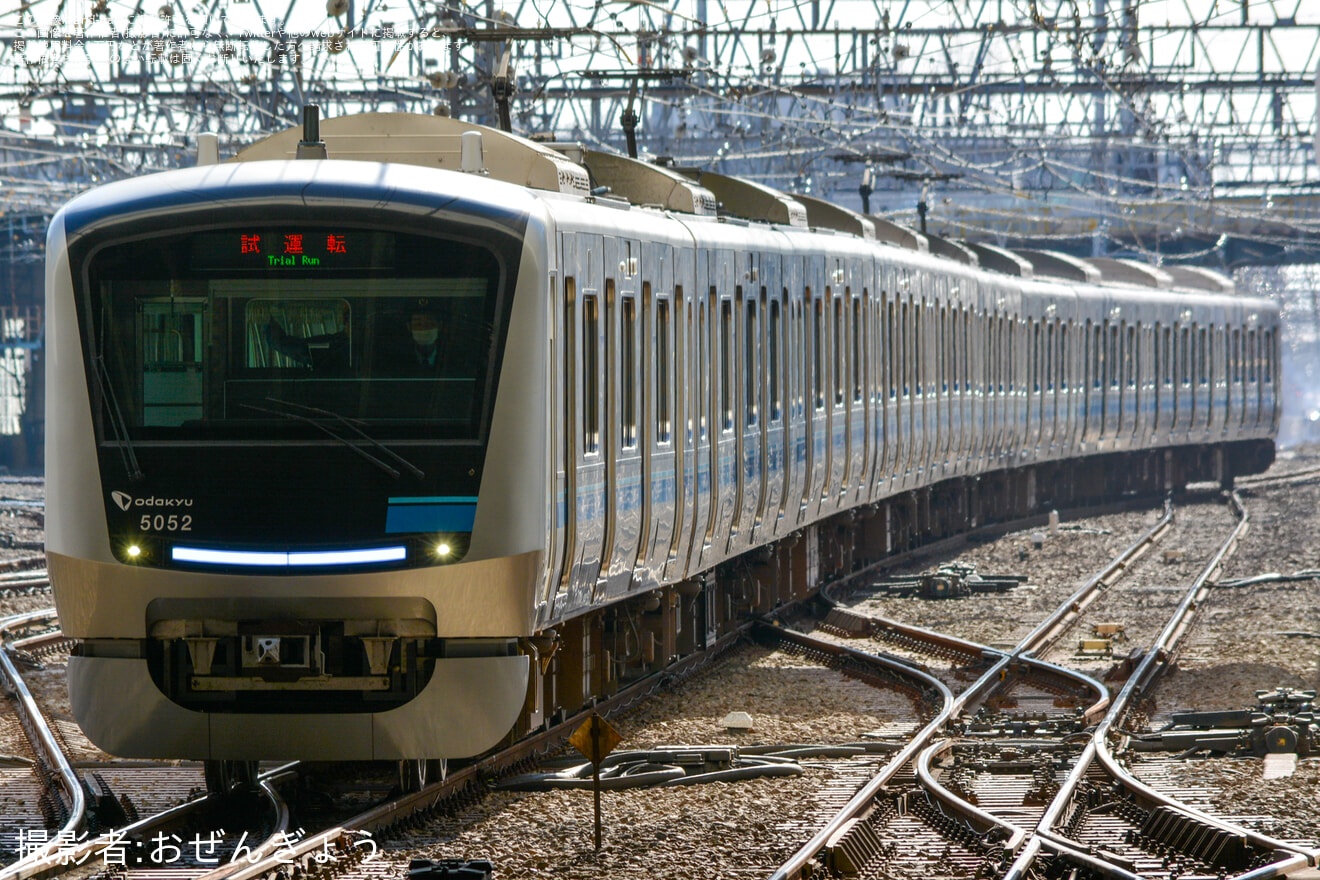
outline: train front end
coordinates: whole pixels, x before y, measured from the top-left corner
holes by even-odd
[[[536,585],[543,562],[544,524],[496,490],[543,479],[544,433],[536,356],[544,309],[534,283],[547,275],[538,203],[523,189],[469,175],[368,162],[269,161],[175,171],[103,187],[69,203],[52,223],[48,248],[48,560],[62,627],[78,644],[68,668],[73,713],[93,743],[119,756],[240,761],[281,758],[336,760],[449,758],[480,754],[506,735],[525,703],[530,664],[519,643],[532,633]]]

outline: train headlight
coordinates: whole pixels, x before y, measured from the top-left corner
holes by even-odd
[[[442,541],[435,546],[435,552],[436,556],[442,559],[447,559],[452,555],[453,549],[449,543]]]
[[[139,560],[142,556],[142,549],[140,545],[136,544],[131,544],[127,546],[125,551],[128,558],[133,561]]]

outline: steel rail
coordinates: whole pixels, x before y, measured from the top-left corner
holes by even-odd
[[[1299,482],[1306,482],[1320,478],[1320,467],[1314,467],[1299,470],[1294,472],[1274,475],[1266,474],[1236,478],[1234,482],[1236,488],[1247,489],[1253,489],[1258,487]]]
[[[206,811],[222,803],[224,795],[209,793],[116,829],[115,837],[122,841],[140,839],[153,832],[161,832],[167,828],[184,826]],[[271,769],[259,775],[258,786],[266,794],[275,814],[275,829],[259,849],[265,849],[269,843],[269,851],[274,851],[279,845],[274,839],[281,831],[287,831],[289,815],[287,806],[272,785],[296,772],[298,762],[290,762]],[[102,853],[113,845],[115,841],[103,836],[81,842],[77,847],[61,853],[61,859],[68,859],[72,868],[89,858]],[[52,864],[44,871],[46,875],[59,873],[64,866]]]
[[[1184,805],[1152,789],[1121,768],[1107,746],[1109,733],[1130,707],[1134,697],[1152,683],[1164,668],[1190,625],[1192,613],[1209,592],[1211,581],[1249,526],[1250,515],[1235,492],[1228,498],[1238,517],[1238,523],[1209,562],[1195,579],[1168,622],[1094,730],[1090,740],[1038,823],[1035,833],[1049,848],[1067,850],[1077,843],[1053,830],[1062,812],[1071,801],[1079,784],[1093,762],[1098,759],[1112,777],[1130,790],[1155,803],[1170,805],[1218,828],[1243,836],[1260,848],[1294,853],[1284,862],[1277,863],[1250,873],[1261,878],[1275,876],[1297,867],[1317,864],[1320,853],[1275,839],[1224,821]],[[1005,875],[1005,880],[1023,880],[1040,847],[1031,847],[1023,851]]]
[[[863,811],[880,791],[904,765],[913,759],[930,739],[943,728],[961,702],[943,682],[911,666],[903,666],[899,661],[839,646],[839,651],[867,659],[926,682],[940,693],[943,699],[943,707],[906,745],[896,752],[872,780],[860,789],[824,828],[819,831],[772,874],[770,880],[793,880],[810,876],[812,860],[845,825]],[[984,673],[972,687],[980,686],[994,679],[1007,660],[1003,657],[1000,662]],[[782,638],[801,642],[808,637],[785,630],[775,633]]]
[[[1150,547],[1164,535],[1173,522],[1174,512],[1172,501],[1166,497],[1162,515],[1156,523],[1099,572],[1082,585],[1068,600],[1032,630],[1012,652],[1015,657],[1034,653],[1053,644],[1075,621],[1080,615],[1101,594],[1101,589],[1111,586],[1130,569],[1131,565],[1141,558]]]
[[[11,659],[9,645],[0,648],[0,675],[6,688],[14,695],[21,723],[34,749],[47,768],[56,774],[64,791],[68,816],[54,839],[0,870],[0,880],[27,880],[44,872],[51,857],[69,837],[74,836],[85,819],[86,801],[84,790],[71,765],[56,741],[54,733]],[[55,609],[49,608],[0,619],[0,642],[9,631],[41,622],[56,619]]]
[[[1010,667],[1016,663],[1049,670],[1064,677],[1080,679],[1097,694],[1097,700],[1085,713],[1089,719],[1110,703],[1108,689],[1097,681],[1030,656],[1031,652],[1067,628],[1066,618],[1079,614],[1102,586],[1108,586],[1129,570],[1131,564],[1165,533],[1173,515],[1172,504],[1166,499],[1162,516],[1155,524],[1080,588],[1034,629],[1009,653],[965,640],[885,618],[870,618],[881,628],[965,654],[991,660],[993,665],[975,682],[963,691],[887,765],[916,751],[925,752],[925,747],[950,719],[960,714],[968,703],[983,694],[988,697],[1006,677]],[[795,880],[806,877],[812,859],[844,825],[862,811],[874,793],[886,784],[903,762],[899,762],[894,769],[859,791],[825,828],[800,849],[771,876],[769,880]],[[1124,880],[1135,880],[1135,876],[1120,869],[1104,870],[1106,863],[1089,855],[1071,843],[1056,843],[1056,847],[1067,852],[1081,863],[1091,865],[1106,875]],[[950,803],[966,814],[977,815],[985,812],[955,798],[932,778],[936,791],[943,791],[958,804]],[[838,604],[832,593],[838,582],[821,591],[827,602]],[[1012,835],[1016,827],[985,814],[987,823],[1005,825]],[[1022,846],[1022,836],[1014,836],[1009,842]],[[1027,841],[1030,846],[1036,838],[1027,833]]]

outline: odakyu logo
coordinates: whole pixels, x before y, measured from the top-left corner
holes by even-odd
[[[176,508],[193,506],[193,498],[166,498],[153,496],[144,498],[135,498],[124,492],[116,490],[111,493],[112,499],[119,508],[126,512],[134,508]]]

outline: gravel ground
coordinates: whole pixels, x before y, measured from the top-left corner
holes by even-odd
[[[407,857],[492,859],[500,877],[549,875],[590,878],[705,878],[749,872],[764,874],[787,857],[833,814],[819,802],[843,784],[844,797],[858,786],[844,762],[807,761],[804,776],[689,787],[607,792],[603,795],[604,835],[602,852],[594,852],[592,794],[587,790],[528,793],[497,792],[454,822],[438,822],[413,836],[391,842],[388,857],[402,865]],[[624,738],[618,749],[640,749],[674,745],[748,745],[762,743],[848,743],[870,736],[903,734],[913,728],[914,708],[907,698],[854,681],[804,658],[750,647],[672,692],[661,694],[637,711],[612,722]],[[719,723],[731,711],[746,711],[755,719],[752,731],[733,734]]]
[[[972,546],[945,561],[974,565],[982,575],[1028,575],[1028,582],[1005,593],[975,594],[958,598],[937,600],[895,597],[880,593],[857,592],[852,601],[853,610],[864,615],[894,619],[994,647],[1009,648],[1016,646],[1044,615],[1053,610],[1110,559],[1133,542],[1156,521],[1160,512],[1123,513],[1064,523],[1064,527],[1051,534],[1048,528],[1009,534],[995,542]],[[937,563],[932,560],[896,573],[917,573],[935,568]],[[1038,531],[1047,537],[1037,550],[1032,537]]]

